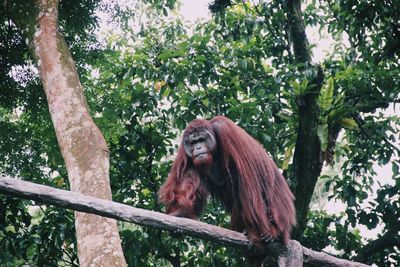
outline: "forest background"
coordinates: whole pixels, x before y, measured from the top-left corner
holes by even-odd
[[[396,1],[370,1],[352,0],[330,1],[307,1],[296,7],[290,3],[300,1],[215,1],[209,6],[210,16],[191,25],[179,16],[175,1],[88,1],[78,4],[74,1],[61,1],[59,8],[59,29],[63,33],[76,64],[90,113],[106,140],[110,155],[110,178],[113,200],[149,210],[163,211],[157,201],[156,192],[167,177],[181,132],[190,121],[197,117],[211,118],[219,113],[229,117],[262,143],[285,175],[295,195],[298,227],[292,236],[305,246],[317,250],[324,250],[342,257],[380,266],[396,266],[399,261],[400,228],[399,126],[398,108],[400,87],[400,3]],[[10,6],[3,4],[0,13],[0,173],[59,188],[70,189],[70,182],[54,129],[35,58]],[[79,266],[73,212],[0,195],[0,265]],[[240,266],[246,262],[240,251],[192,238],[174,239],[166,233],[121,222],[119,226],[125,258],[129,266],[161,266],[176,263],[200,266]],[[208,223],[229,228],[229,215],[222,211],[217,203],[210,203],[201,219]]]

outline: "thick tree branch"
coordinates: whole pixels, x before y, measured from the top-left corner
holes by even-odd
[[[318,97],[324,78],[322,69],[318,67],[318,72],[316,77],[311,83],[315,89],[303,96],[298,98],[299,120],[295,150],[293,158],[292,176],[295,183],[293,190],[295,197],[295,205],[297,217],[297,227],[293,235],[295,239],[301,241],[302,234],[305,228],[307,220],[307,214],[316,183],[321,172],[324,158],[322,153],[317,130],[318,129],[319,117]]]
[[[376,253],[380,251],[383,251],[384,249],[396,246],[400,247],[400,237],[399,233],[400,229],[400,226],[394,229],[391,229],[388,231],[382,236],[372,241],[366,245],[360,250],[358,254],[354,259],[361,262],[368,263],[371,256]]]
[[[244,234],[194,220],[175,217],[157,212],[136,208],[106,200],[83,195],[78,193],[54,188],[23,181],[7,177],[0,177],[0,193],[15,196],[21,198],[28,199],[61,207],[89,213],[134,223],[141,225],[175,232],[177,231],[187,235],[207,240],[224,245],[240,248],[247,248],[249,242],[247,238]],[[352,266],[357,267],[368,266],[363,264],[334,257],[322,252],[318,252],[302,247],[297,241],[291,240],[289,244],[285,257],[279,257],[280,266],[303,266],[295,263],[290,259],[296,257],[296,260],[301,260],[311,266]],[[275,241],[268,246],[271,252],[277,246]],[[299,250],[303,254],[297,257]]]
[[[290,33],[290,37],[292,42],[295,58],[297,62],[302,63],[311,62],[311,54],[309,49],[309,45],[305,30],[305,25],[302,17],[301,4],[301,0],[288,0],[286,4],[287,4],[287,16],[289,27]]]
[[[302,63],[304,67],[300,67],[300,70],[305,70],[314,69],[316,74],[314,78],[309,82],[308,91],[303,95],[299,96],[297,100],[298,106],[298,124],[297,137],[293,161],[293,166],[291,174],[292,181],[294,182],[293,191],[295,198],[295,203],[297,218],[297,227],[293,234],[294,238],[301,241],[302,234],[306,225],[309,206],[314,190],[317,181],[321,171],[323,162],[323,156],[317,132],[319,115],[318,98],[324,79],[324,73],[320,66],[311,66],[311,54],[305,30],[305,25],[302,17],[301,4],[301,0],[287,0],[286,5],[287,17],[291,41],[292,42],[295,59],[297,63]]]

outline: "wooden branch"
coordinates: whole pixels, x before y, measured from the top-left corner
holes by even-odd
[[[127,205],[83,195],[75,192],[53,188],[7,177],[7,178],[0,177],[0,192],[6,194],[26,199],[34,200],[40,202],[74,210],[98,215],[141,225],[174,232],[178,231],[188,235],[217,242],[224,245],[228,245],[238,247],[246,247],[248,243],[246,236],[241,233],[211,225],[205,223],[190,219],[171,216],[161,213],[138,208]]]
[[[371,256],[372,255],[380,251],[383,251],[384,249],[396,246],[400,246],[400,235],[399,237],[400,226],[398,226],[394,228],[389,230],[383,235],[365,245],[365,246],[358,251],[358,255],[354,258],[359,261],[364,262],[368,262]]]
[[[17,197],[36,201],[74,210],[98,215],[141,225],[174,232],[180,232],[187,235],[204,239],[227,246],[242,248],[247,248],[249,243],[247,237],[241,233],[190,219],[171,216],[157,212],[147,210],[133,207],[123,204],[87,196],[74,192],[54,188],[20,180],[13,178],[0,176],[0,193]],[[299,242],[291,239],[287,250],[283,256],[279,257],[279,266],[303,266],[298,264],[292,265],[299,260],[306,262],[311,266],[336,266],[363,267],[368,265],[337,258],[322,252],[317,252],[301,246]],[[299,252],[303,255],[298,256]]]

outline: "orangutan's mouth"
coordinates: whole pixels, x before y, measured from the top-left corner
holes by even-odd
[[[208,154],[204,152],[205,153],[202,153],[195,155],[195,158],[201,158],[206,156]]]

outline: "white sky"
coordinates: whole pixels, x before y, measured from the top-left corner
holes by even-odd
[[[182,0],[182,5],[180,11],[181,13],[184,17],[184,19],[193,23],[198,19],[207,18],[211,17],[209,12],[208,9],[208,5],[211,0]]]

